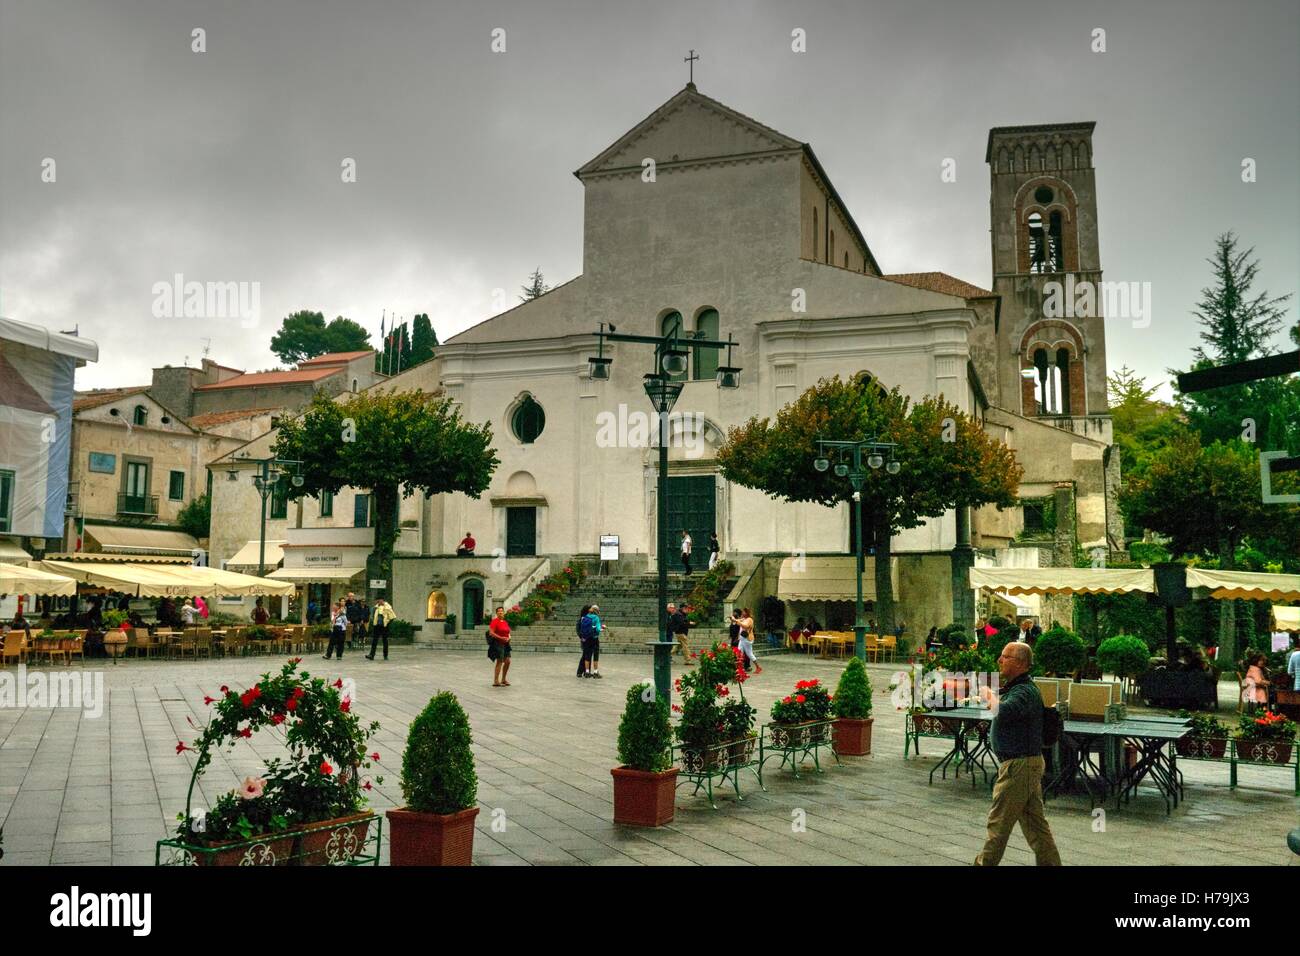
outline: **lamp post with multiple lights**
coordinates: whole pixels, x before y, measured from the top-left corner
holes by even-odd
[[[895,475],[901,470],[901,464],[895,457],[897,445],[891,442],[826,440],[818,439],[818,455],[813,464],[818,473],[833,470],[835,476],[848,478],[852,486],[852,520],[855,531],[856,557],[855,655],[865,661],[865,633],[863,599],[864,545],[861,512],[861,490],[871,471],[884,467],[888,474]]]
[[[267,501],[283,479],[288,478],[293,487],[300,488],[304,483],[304,477],[297,472],[303,463],[298,460],[274,458],[263,459],[240,459],[252,461],[260,466],[260,471],[252,477],[252,481],[261,498],[261,508],[258,577],[263,576],[264,570],[267,512]],[[229,481],[237,481],[239,476],[238,468],[227,471]]]
[[[734,389],[739,387],[741,369],[732,365],[731,351],[738,344],[729,336],[726,342],[695,338],[683,339],[678,328],[662,336],[617,334],[613,324],[601,323],[598,332],[598,354],[590,358],[588,364],[590,378],[597,381],[609,381],[613,358],[604,355],[605,341],[645,344],[654,346],[654,370],[644,375],[644,389],[654,408],[658,419],[658,468],[657,491],[658,622],[659,640],[651,643],[655,652],[654,673],[656,692],[662,699],[670,700],[671,682],[670,655],[675,643],[667,632],[667,566],[668,532],[667,525],[668,417],[685,384],[673,378],[688,371],[689,350],[727,350],[727,364],[718,366],[715,382],[719,388]]]

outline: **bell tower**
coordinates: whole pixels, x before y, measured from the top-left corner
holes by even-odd
[[[1088,433],[1110,444],[1110,430],[1107,412],[1105,339],[1092,137],[1094,122],[991,128],[985,157],[991,172],[991,225],[993,288],[1002,301],[998,334],[998,405],[1026,417],[1050,419],[1062,427]],[[1078,420],[1093,419],[1090,427]]]

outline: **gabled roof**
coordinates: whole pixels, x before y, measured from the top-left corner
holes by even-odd
[[[375,355],[375,350],[368,349],[351,352],[329,353],[309,359],[303,360],[298,363],[300,369],[309,366],[316,366],[330,364],[346,364],[357,359]]]
[[[74,393],[73,408],[74,413],[92,409],[125,398],[147,392],[149,385],[129,387],[97,389],[86,392]]]
[[[339,366],[327,364],[327,366],[296,370],[247,373],[220,382],[199,386],[194,391],[207,391],[224,389],[281,386],[314,382],[339,373]]]
[[[984,289],[945,273],[931,272],[883,275],[882,278],[913,287],[969,299],[995,297],[997,293]]]
[[[730,121],[746,133],[753,146],[748,152],[785,151],[799,149],[803,143],[762,124],[699,92],[692,82],[634,126],[598,155],[573,173],[579,179],[598,171],[641,166],[639,157],[634,163],[609,164],[614,158],[634,144],[646,138],[662,125],[674,114],[691,105],[711,111]],[[708,157],[696,156],[688,159],[702,159]],[[659,157],[657,161],[662,162],[667,158]]]

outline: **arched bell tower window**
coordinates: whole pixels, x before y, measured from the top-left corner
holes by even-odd
[[[681,313],[676,311],[672,311],[662,317],[660,325],[660,334],[665,337],[673,335],[682,340],[687,338]],[[682,373],[670,376],[671,381],[682,381],[687,379],[687,372],[683,371]]]

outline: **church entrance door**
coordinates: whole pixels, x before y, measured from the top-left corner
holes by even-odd
[[[536,552],[536,507],[508,507],[506,516],[507,522],[507,541],[506,550],[507,556],[534,556]]]
[[[671,477],[667,479],[668,558],[675,568],[680,552],[681,530],[686,529],[692,538],[692,567],[698,569],[706,569],[708,564],[708,546],[710,534],[716,530],[716,502],[715,479],[714,475]]]

